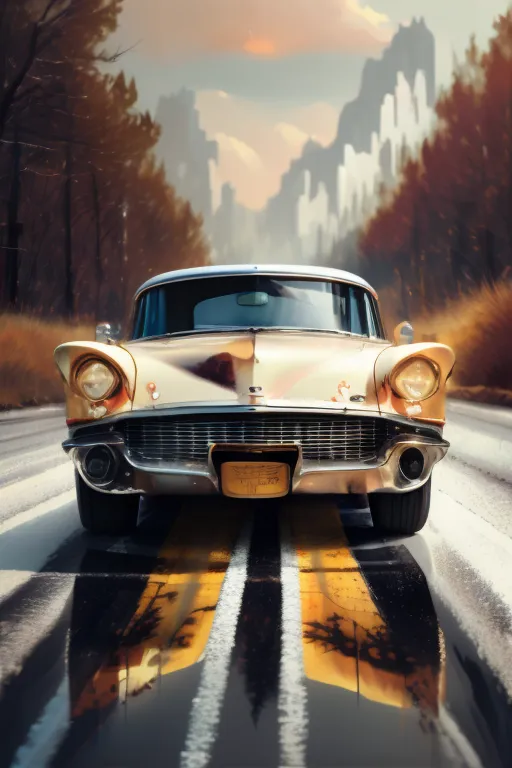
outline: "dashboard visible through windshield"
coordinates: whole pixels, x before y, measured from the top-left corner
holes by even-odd
[[[365,337],[384,338],[377,305],[372,295],[360,286],[334,281],[255,275],[244,275],[170,282],[147,290],[139,299],[136,306],[133,339],[184,334],[194,332],[210,332],[235,329],[296,329],[353,334]]]

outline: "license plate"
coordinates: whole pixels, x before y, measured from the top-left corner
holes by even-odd
[[[284,496],[289,492],[290,470],[289,465],[276,462],[226,462],[221,465],[222,492],[227,496],[237,498],[275,498]]]

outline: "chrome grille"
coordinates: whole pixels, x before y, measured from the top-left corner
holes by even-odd
[[[298,444],[302,446],[304,460],[332,460],[352,462],[372,461],[388,436],[388,427],[384,420],[372,418],[336,417],[319,417],[259,415],[242,419],[229,418],[202,420],[188,418],[162,417],[138,418],[124,422],[123,430],[129,455],[136,459],[159,461],[183,461],[206,462],[210,445],[217,443],[274,445]]]

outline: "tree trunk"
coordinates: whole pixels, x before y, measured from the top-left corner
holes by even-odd
[[[65,172],[64,195],[64,218],[65,240],[64,244],[65,266],[65,314],[68,319],[73,319],[75,312],[73,262],[72,233],[72,148],[70,140],[66,145]]]
[[[490,285],[494,285],[497,278],[497,273],[495,253],[496,250],[495,245],[495,235],[487,226],[482,233],[482,247],[484,258],[484,266],[486,279]]]
[[[103,270],[101,248],[101,223],[100,212],[99,193],[96,173],[92,171],[92,178],[93,212],[95,221],[95,261],[96,283],[96,290],[95,309],[97,322],[101,321],[99,316],[100,310],[101,289],[103,278]]]
[[[404,279],[403,271],[397,268],[396,267],[394,271],[396,276],[400,282],[400,293],[401,307],[402,317],[408,320],[410,319],[409,312],[409,297],[407,285]]]
[[[10,193],[8,204],[7,229],[6,272],[6,302],[9,309],[14,312],[18,306],[19,268],[19,240],[22,230],[22,226],[18,221],[18,216],[20,197],[20,172],[22,148],[18,140],[18,132],[16,129],[15,137],[12,147],[12,171]]]

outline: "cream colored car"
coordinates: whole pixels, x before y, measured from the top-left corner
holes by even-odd
[[[247,265],[198,268],[167,273],[148,280],[136,293],[130,339],[119,344],[109,337],[109,324],[98,326],[96,342],[75,342],[59,345],[54,354],[65,383],[69,437],[63,445],[75,464],[79,513],[84,527],[93,532],[126,533],[136,528],[140,496],[221,495],[245,499],[270,499],[292,494],[367,494],[375,527],[408,534],[421,530],[429,514],[431,471],[450,446],[442,437],[445,416],[445,388],[456,359],[450,347],[435,343],[412,343],[412,328],[405,322],[395,329],[394,341],[387,340],[380,315],[377,294],[368,283],[356,275],[332,269],[269,265]]]

